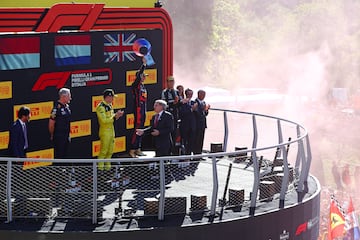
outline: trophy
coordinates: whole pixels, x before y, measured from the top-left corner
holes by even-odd
[[[150,66],[155,64],[155,62],[151,55],[151,45],[149,41],[144,38],[140,38],[136,40],[133,45],[133,50],[137,56],[143,57],[146,59],[146,63],[149,67]]]

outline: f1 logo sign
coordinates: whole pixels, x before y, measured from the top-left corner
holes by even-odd
[[[36,30],[38,32],[56,32],[60,30],[64,27],[79,27],[79,30],[88,31],[92,28],[101,12],[105,4],[61,4],[51,7],[41,22]]]
[[[66,82],[70,79],[72,79],[71,87],[81,87],[99,85],[110,84],[112,80],[112,73],[111,69],[107,68],[101,69],[79,70],[75,71],[53,72],[40,74],[40,76],[34,85],[31,91],[40,91],[44,90],[48,87],[55,87],[59,89],[65,86]]]
[[[296,236],[300,235],[301,233],[306,232],[307,228],[307,222],[304,223],[298,226],[297,230],[296,231]]]

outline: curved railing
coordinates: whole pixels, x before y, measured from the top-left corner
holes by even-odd
[[[288,120],[267,115],[223,109],[211,109],[208,119],[208,127],[204,145],[211,144],[211,152],[199,155],[183,156],[134,158],[90,159],[34,159],[0,158],[0,197],[1,203],[0,216],[6,217],[9,222],[18,217],[77,218],[91,218],[94,224],[100,218],[155,216],[164,221],[166,214],[182,214],[203,213],[213,219],[218,216],[222,219],[223,210],[236,208],[254,215],[256,208],[269,201],[279,200],[278,208],[284,208],[287,193],[295,191],[298,193],[298,202],[302,201],[307,190],[307,182],[311,161],[311,152],[308,134],[305,128],[299,124]],[[24,162],[30,161],[51,164],[53,165],[24,170]],[[98,171],[97,163],[101,161],[108,161],[112,163],[110,171]],[[231,146],[241,150],[227,151]],[[223,136],[222,141],[216,141],[219,136]]]

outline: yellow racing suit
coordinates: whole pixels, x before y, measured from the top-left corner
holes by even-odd
[[[111,158],[113,153],[115,133],[113,123],[114,123],[115,115],[111,104],[109,104],[103,101],[98,104],[96,111],[97,116],[98,120],[99,126],[100,150],[99,154],[97,159],[107,159]],[[111,166],[111,162],[105,162],[105,168],[104,166],[104,162],[98,162],[98,170],[110,170]]]

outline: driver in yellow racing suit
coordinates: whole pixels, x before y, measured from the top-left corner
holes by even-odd
[[[115,133],[113,124],[115,120],[118,120],[125,112],[119,109],[115,114],[112,107],[113,98],[115,97],[114,91],[111,89],[106,89],[103,93],[104,100],[97,105],[96,112],[98,120],[99,125],[100,151],[99,156],[98,154],[98,159],[108,159],[112,157],[114,145]],[[98,163],[98,170],[110,170],[111,166],[111,162],[102,162],[104,161]]]

